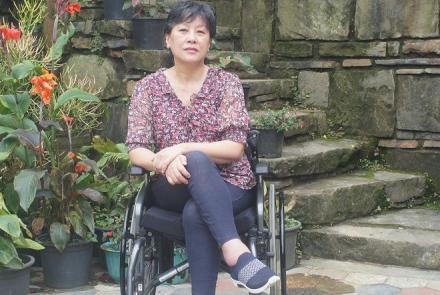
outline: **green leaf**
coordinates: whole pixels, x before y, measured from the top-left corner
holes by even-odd
[[[54,109],[56,110],[60,108],[62,106],[69,101],[74,99],[78,99],[82,101],[90,102],[94,101],[96,102],[100,102],[100,99],[94,95],[88,93],[76,88],[73,88],[66,91],[58,97],[58,100],[56,101]]]
[[[47,129],[49,127],[53,127],[59,131],[63,131],[63,129],[60,124],[59,122],[51,120],[43,120],[39,122],[40,126],[44,129]]]
[[[95,226],[92,207],[91,206],[88,200],[83,199],[79,201],[79,205],[81,212],[81,216],[83,220],[83,222],[88,228],[91,233],[94,233],[95,231]]]
[[[18,212],[20,206],[19,203],[19,199],[18,195],[14,189],[13,187],[13,183],[7,183],[3,192],[4,192],[4,201],[6,205],[6,206],[9,210],[9,212],[16,213]],[[0,208],[1,210],[1,205]]]
[[[55,222],[51,224],[50,229],[50,236],[51,240],[56,248],[58,249],[58,251],[62,252],[65,248],[70,239],[70,233],[67,225],[57,222]]]
[[[22,144],[29,147],[34,149],[40,145],[40,133],[36,131],[20,129],[16,129],[16,130],[9,134],[8,137],[10,137],[15,136],[20,142]]]
[[[92,147],[97,151],[101,153],[112,152],[119,152],[117,145],[111,140],[107,138],[105,138],[98,136],[94,136],[93,139],[92,143]]]
[[[34,151],[29,149],[24,146],[19,146],[14,150],[14,154],[26,164],[26,167],[33,167],[33,163],[35,162],[36,158],[35,152]]]
[[[1,236],[0,237],[0,265],[3,265],[9,268],[18,269],[22,268],[23,264],[18,256],[18,254],[15,248],[15,247],[11,241]]]
[[[40,250],[44,249],[44,246],[30,239],[26,238],[25,238],[22,236],[18,237],[20,238],[15,238],[14,237],[13,242],[17,248],[25,248],[29,249]]]
[[[66,33],[61,33],[58,37],[56,41],[52,46],[49,51],[49,52],[48,56],[51,61],[55,61],[60,59],[63,53],[63,49],[64,47],[75,32],[75,28],[73,24],[70,22]]]
[[[18,80],[26,78],[33,70],[35,66],[31,61],[25,61],[25,62],[15,65],[12,68],[12,76],[16,79]]]
[[[6,160],[18,144],[17,140],[13,138],[9,138],[8,136],[4,138],[3,139],[0,143],[0,162]]]
[[[21,171],[18,175],[15,176],[14,181],[14,188],[17,192],[19,196],[20,200],[20,205],[23,210],[27,211],[30,206],[35,198],[37,187],[38,189],[39,181],[44,175],[45,171],[33,169],[26,169]]]
[[[97,203],[103,203],[105,198],[100,192],[91,188],[87,188],[83,189],[77,190],[78,193],[84,196]]]
[[[21,122],[18,117],[12,114],[0,114],[0,126],[16,129],[20,128],[24,129],[28,129],[36,131],[38,131],[38,129],[33,121],[27,118],[23,118],[23,121]]]
[[[83,223],[81,217],[78,212],[74,211],[70,211],[69,214],[68,218],[75,232],[75,233],[84,238],[85,238],[85,228]]]
[[[116,144],[116,147],[120,153],[124,153],[128,154],[129,151],[127,145],[126,145],[122,143],[118,143],[120,144]]]
[[[14,129],[8,127],[0,126],[0,135],[7,133],[9,133],[13,131]]]
[[[1,215],[0,218],[0,230],[2,230],[9,235],[13,237],[19,237],[21,234],[20,225],[20,221],[17,215],[10,214],[8,215]]]

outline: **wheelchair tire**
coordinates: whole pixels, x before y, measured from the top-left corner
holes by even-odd
[[[133,294],[127,294],[130,295],[156,295],[156,287],[153,282],[155,277],[158,273],[158,264],[157,243],[155,238],[153,235],[149,234],[145,239],[141,246],[139,251],[140,257],[136,260],[135,271],[133,276],[131,279],[134,287]]]
[[[128,258],[129,244],[134,240],[130,235],[131,218],[133,210],[134,198],[132,198],[129,202],[126,209],[123,228],[123,234],[121,242],[121,248],[120,246],[121,251],[120,256],[120,287],[121,295],[127,295],[127,280],[126,276],[128,268]]]

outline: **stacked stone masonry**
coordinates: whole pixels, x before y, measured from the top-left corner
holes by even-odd
[[[238,63],[232,63],[229,69],[238,73],[242,79],[250,81],[258,88],[251,91],[251,108],[257,110],[264,106],[276,107],[288,100],[295,88],[306,97],[305,104],[325,111],[332,124],[349,136],[356,135],[375,137],[379,139],[384,150],[390,153],[397,149],[410,150],[421,158],[432,159],[432,151],[437,152],[440,144],[440,98],[439,94],[440,56],[440,34],[439,30],[440,0],[217,0],[205,0],[215,8],[217,19],[217,33],[216,43],[220,51],[211,50],[209,60],[214,64],[228,55],[251,60],[251,67]],[[105,20],[103,16],[103,0],[83,1],[82,11],[74,20],[77,31],[72,40],[66,62],[73,68],[85,68],[88,75],[95,76],[102,95],[111,110],[126,109],[126,97],[130,95],[136,80],[166,64],[167,51],[141,51],[133,49],[131,20]],[[113,137],[118,140],[123,140],[125,129],[121,126]],[[401,153],[397,153],[389,160],[401,161]],[[432,167],[419,167],[415,170],[437,171]],[[440,183],[440,173],[433,177]],[[7,11],[2,7],[0,14],[6,15]],[[395,168],[400,166],[396,163],[391,163]],[[263,81],[253,83],[256,78]],[[94,73],[97,68],[102,72]]]

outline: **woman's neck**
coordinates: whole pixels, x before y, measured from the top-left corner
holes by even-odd
[[[199,64],[191,66],[186,65],[188,64],[183,65],[176,63],[173,68],[172,67],[176,79],[181,82],[185,82],[198,81],[203,80],[205,76],[208,69],[208,68],[209,67],[204,64]]]

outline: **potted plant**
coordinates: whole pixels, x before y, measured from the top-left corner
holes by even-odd
[[[290,269],[298,265],[298,258],[296,249],[298,234],[301,227],[301,222],[291,217],[286,217],[284,225],[285,225],[285,242],[286,264],[286,269]]]
[[[17,253],[17,248],[24,248],[37,250],[41,250],[45,247],[25,236],[32,237],[31,233],[26,226],[17,215],[12,213],[7,207],[2,193],[0,193],[0,247],[1,251],[0,258],[0,294],[29,294],[29,283],[30,267],[34,264],[34,259],[31,255],[21,256]]]
[[[158,50],[162,50],[164,46],[163,34],[166,23],[166,18],[168,10],[164,0],[124,0],[124,9],[132,8],[134,12],[133,25],[133,40],[135,48],[141,49]]]
[[[281,157],[284,140],[284,132],[299,125],[298,121],[293,111],[289,107],[285,106],[283,108],[276,110],[268,110],[256,113],[253,118],[253,123],[255,127],[260,132],[258,137],[257,148],[258,155],[262,157],[271,158]]]
[[[101,101],[94,95],[87,92],[71,83],[67,84],[58,78],[56,72],[63,48],[73,34],[74,28],[71,23],[59,22],[66,25],[62,31],[52,35],[58,36],[45,56],[38,52],[40,59],[22,60],[16,63],[14,57],[27,55],[8,54],[12,47],[2,45],[1,60],[6,60],[4,70],[1,76],[4,95],[0,95],[1,109],[0,114],[0,161],[13,160],[20,161],[21,165],[13,179],[13,188],[18,196],[20,206],[32,219],[32,230],[46,247],[42,253],[43,272],[46,285],[57,288],[70,288],[87,283],[91,259],[91,245],[90,240],[94,240],[94,220],[90,200],[99,201],[103,195],[89,187],[95,177],[101,176],[101,171],[97,168],[96,163],[85,156],[72,150],[72,135],[75,118],[69,114],[74,110],[89,109],[92,104],[97,104]],[[64,17],[66,13],[73,14],[79,10],[79,6],[69,2],[65,6],[57,5],[63,11],[57,11],[57,16]],[[69,141],[69,149],[64,149],[56,139],[63,134]],[[90,125],[80,123],[78,119],[78,128],[87,130]],[[90,115],[85,115],[83,119],[87,123]],[[36,32],[22,32],[31,36]],[[54,30],[58,30],[58,23],[55,22]]]

